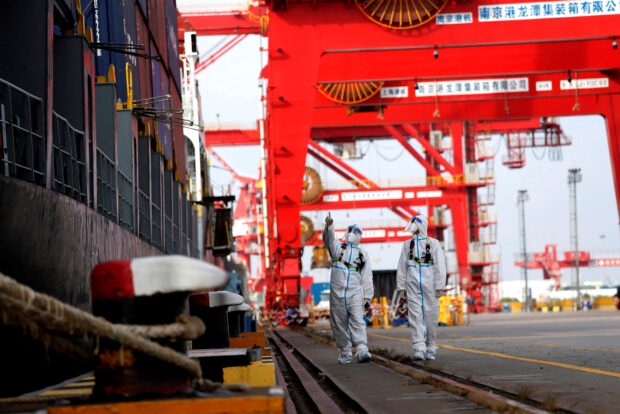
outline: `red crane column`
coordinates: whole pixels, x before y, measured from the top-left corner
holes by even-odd
[[[271,177],[267,184],[270,250],[272,259],[267,274],[269,290],[264,301],[268,309],[294,307],[298,306],[298,295],[300,279],[300,257],[302,249],[300,234],[300,210],[303,176],[312,120],[312,108],[316,91],[315,83],[318,73],[318,58],[321,54],[316,49],[317,45],[312,37],[304,34],[305,28],[301,26],[293,27],[285,21],[280,13],[271,13],[269,29],[269,64],[263,72],[268,77],[266,134],[268,138],[268,170],[267,177]]]

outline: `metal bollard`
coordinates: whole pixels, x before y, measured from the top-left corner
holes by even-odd
[[[188,293],[193,291],[218,289],[226,284],[227,277],[224,271],[208,263],[182,256],[163,256],[100,263],[91,272],[91,286],[93,305],[93,313],[115,323],[133,325],[162,325],[174,323],[180,315],[184,315],[186,310],[185,304]],[[125,347],[113,338],[99,338],[97,346],[97,365],[95,369],[95,384],[92,395],[96,398],[127,397],[142,395],[167,395],[190,392],[192,379],[187,371],[157,358]],[[185,355],[185,341],[177,338],[152,339]]]
[[[230,337],[239,337],[241,332],[241,321],[244,316],[246,312],[251,310],[251,306],[246,303],[245,303],[228,308],[228,321]]]
[[[243,296],[227,291],[218,291],[214,292],[201,292],[190,295],[189,300],[190,310],[190,314],[197,316],[202,319],[208,331],[202,336],[192,341],[192,349],[205,349],[228,348],[230,347],[228,319],[227,311],[230,306],[240,305],[243,301]]]

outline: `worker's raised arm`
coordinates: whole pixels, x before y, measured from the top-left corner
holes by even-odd
[[[341,243],[336,239],[335,234],[333,220],[331,217],[331,213],[329,213],[325,220],[325,227],[322,236],[323,241],[325,246],[328,250],[331,259],[333,260],[338,258],[340,253],[340,249]]]

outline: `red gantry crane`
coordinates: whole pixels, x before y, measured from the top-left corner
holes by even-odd
[[[543,280],[553,279],[554,281],[556,290],[559,290],[561,286],[561,269],[566,268],[573,268],[577,266],[582,267],[616,267],[620,266],[620,254],[610,256],[608,255],[595,258],[590,252],[584,251],[579,251],[577,257],[574,251],[565,251],[562,258],[558,258],[557,251],[557,246],[554,244],[547,244],[545,248],[544,252],[531,255],[527,255],[526,267],[529,269],[543,269]],[[513,264],[518,267],[523,267],[523,259],[517,260]]]
[[[338,198],[340,203],[390,208],[400,217],[408,219],[418,205],[432,207],[442,205],[450,211],[459,285],[471,295],[481,293],[488,297],[487,303],[496,303],[496,273],[492,270],[498,259],[485,247],[493,241],[484,232],[496,224],[488,206],[494,197],[492,176],[480,173],[480,167],[492,156],[479,150],[490,125],[514,122],[539,122],[532,127],[513,126],[497,127],[496,131],[508,134],[508,166],[520,167],[524,165],[523,148],[567,145],[559,129],[547,117],[594,114],[605,116],[617,199],[620,194],[620,149],[618,137],[620,52],[616,48],[620,27],[619,2],[509,2],[496,0],[461,2],[442,0],[331,1],[272,0],[258,10],[260,32],[269,36],[269,62],[261,75],[267,80],[266,97],[267,117],[257,130],[264,133],[235,132],[232,144],[238,144],[245,138],[261,145],[266,167],[262,187],[265,203],[263,264],[268,287],[266,302],[268,309],[298,307],[302,237],[300,229],[301,209],[334,208],[328,200]],[[341,138],[354,143],[363,132],[397,140],[426,171],[427,183],[423,186],[406,186],[395,189],[381,187],[328,152],[318,141],[328,141],[339,130]],[[302,204],[307,153],[352,182],[351,190],[327,191],[315,203]],[[451,138],[450,158],[432,143],[437,130]],[[206,133],[207,147],[212,142],[227,143],[221,133]],[[422,153],[410,144],[422,145]],[[441,230],[434,232],[441,241]]]

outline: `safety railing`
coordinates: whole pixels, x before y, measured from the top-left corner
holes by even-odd
[[[187,255],[189,254],[189,242],[187,234],[188,234],[188,218],[187,198],[182,197],[181,202],[182,221],[181,228],[182,229],[181,234],[181,249],[180,253]]]
[[[46,146],[44,136],[44,123],[42,99],[0,78],[0,175],[21,179],[42,186],[46,186]]]
[[[164,173],[164,192],[163,190],[164,198],[164,235],[165,233],[164,248],[166,253],[175,253],[173,246],[173,220],[172,216],[173,212],[172,178],[172,172],[167,169]]]
[[[173,182],[173,219],[172,226],[173,248],[173,253],[180,253],[180,248],[179,244],[181,229],[180,223],[182,220],[182,216],[181,212],[179,208],[179,202],[180,196],[178,191],[178,187],[177,183]]]
[[[115,156],[106,154],[102,149],[96,148],[94,160],[90,160],[92,141],[86,137],[85,132],[72,125],[69,120],[52,110],[51,136],[48,136],[44,114],[46,113],[44,100],[0,78],[0,176],[15,178],[44,187],[49,183],[52,191],[65,195],[96,210],[100,214],[123,227],[163,251],[167,238],[167,252],[191,254],[195,257],[199,256],[200,249],[195,238],[197,231],[194,227],[198,219],[196,212],[179,191],[179,184],[172,181],[172,172],[168,170],[167,190],[168,202],[164,203],[161,185],[163,168],[158,169],[148,167],[145,172],[145,188],[158,188],[159,194],[134,188],[134,181],[118,169]],[[161,165],[162,155],[151,152],[147,149],[144,155],[158,161]],[[131,155],[138,163],[142,162],[142,154],[138,154],[137,158]],[[161,208],[169,209],[165,215]],[[173,185],[176,191],[171,193]],[[96,177],[91,176],[96,170]],[[95,198],[98,204],[93,205]],[[49,143],[51,152],[47,150]]]
[[[138,213],[139,237],[144,240],[150,243],[151,241],[151,221],[150,200],[147,194],[140,190],[138,190]]]
[[[115,162],[99,149],[97,149],[97,189],[98,193],[97,208],[98,212],[116,223],[117,220],[117,178]]]
[[[119,170],[117,171],[118,185],[118,205],[119,211],[118,215],[119,221],[119,225],[131,232],[134,232],[133,204],[133,189],[132,180]]]
[[[87,203],[85,158],[86,154],[86,148],[84,132],[77,129],[70,125],[67,119],[53,112],[53,163],[54,167],[53,184],[55,191],[66,195],[80,202]]]
[[[161,210],[158,205],[152,204],[151,208],[152,212],[152,229],[151,244],[152,244],[159,249],[163,249],[162,236],[162,224],[161,226],[162,218]]]

